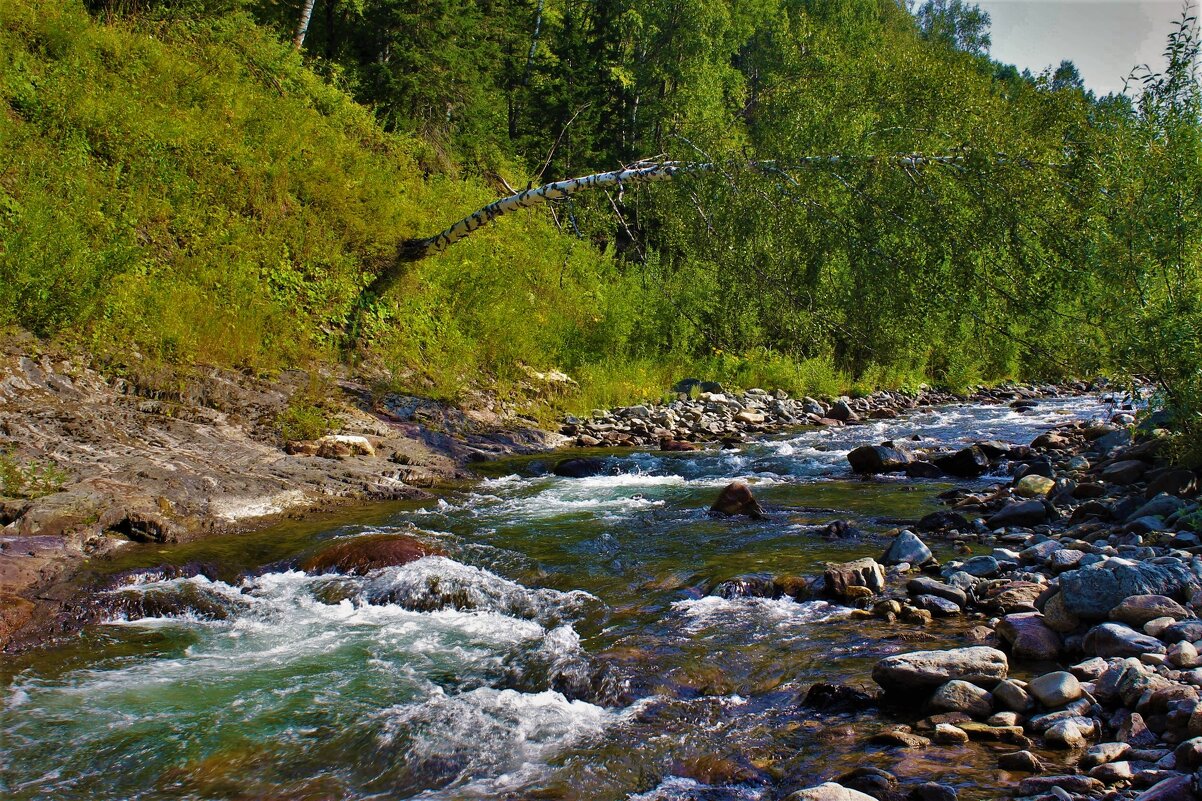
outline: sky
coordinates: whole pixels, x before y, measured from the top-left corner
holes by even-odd
[[[1163,66],[1162,53],[1174,21],[1179,18],[1182,7],[1180,0],[975,0],[991,17],[992,59],[1037,73],[1068,58],[1076,64],[1088,88],[1100,95],[1122,91],[1124,79],[1136,65],[1147,63],[1157,70]]]

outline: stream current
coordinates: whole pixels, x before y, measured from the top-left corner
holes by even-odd
[[[1042,400],[1033,413],[1019,414],[1004,406],[963,405],[845,428],[796,430],[734,449],[680,454],[605,451],[608,473],[585,479],[557,478],[546,471],[564,453],[486,464],[488,477],[429,502],[358,509],[339,520],[286,526],[172,548],[135,545],[98,571],[122,571],[125,583],[109,620],[65,644],[0,663],[0,797],[15,799],[731,799],[773,799],[867,764],[910,779],[956,785],[962,798],[992,798],[1010,781],[985,743],[906,752],[863,745],[866,733],[891,720],[882,713],[842,717],[817,714],[798,705],[807,686],[819,681],[870,685],[871,665],[891,652],[955,646],[965,623],[940,621],[930,628],[848,619],[848,610],[826,602],[709,596],[719,581],[750,574],[813,577],[826,562],[881,555],[886,541],[875,535],[934,510],[947,481],[852,478],[845,456],[855,446],[916,434],[947,445],[987,439],[1024,443],[1064,419],[1103,417],[1112,409],[1093,398]],[[310,576],[295,569],[295,557],[332,538],[381,532],[405,532],[445,553],[361,576]],[[771,517],[767,522],[708,518],[705,512],[721,487],[733,479],[747,480]],[[851,519],[865,535],[827,542],[814,527]],[[155,565],[214,564],[199,575],[173,578]]]

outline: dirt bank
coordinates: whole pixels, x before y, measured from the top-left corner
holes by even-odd
[[[553,447],[563,438],[521,425],[497,413],[483,397],[468,411],[396,394],[377,396],[357,381],[328,377],[339,438],[318,449],[322,455],[289,454],[276,432],[275,420],[312,378],[298,371],[265,380],[223,370],[196,368],[188,376],[143,374],[121,377],[103,374],[79,361],[10,348],[0,359],[0,644],[9,649],[72,594],[69,578],[86,558],[101,556],[132,541],[178,542],[261,526],[285,515],[321,509],[352,500],[422,498],[438,482],[466,476],[469,461]]]

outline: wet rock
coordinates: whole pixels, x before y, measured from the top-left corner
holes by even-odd
[[[971,576],[985,578],[994,576],[999,572],[1000,568],[998,560],[992,556],[984,555],[971,558],[964,562],[959,569]]]
[[[935,728],[935,732],[933,738],[936,743],[948,745],[966,744],[969,740],[968,734],[963,730],[949,723],[938,723]]]
[[[776,598],[783,594],[773,578],[760,576],[747,576],[727,580],[720,583],[708,594],[727,599],[753,597]]]
[[[689,778],[706,785],[723,785],[757,783],[763,779],[760,771],[743,759],[709,754],[678,760],[672,767],[672,774]]]
[[[934,460],[935,465],[949,475],[964,478],[976,478],[985,473],[989,468],[989,459],[979,447],[974,445],[949,455]]]
[[[560,477],[577,478],[584,478],[599,475],[605,471],[605,462],[601,459],[585,457],[564,459],[556,463],[552,470],[553,474]]]
[[[1111,611],[1130,596],[1148,595],[1180,596],[1199,586],[1199,580],[1188,564],[1176,559],[1139,562],[1113,557],[1076,570],[1064,572],[1060,577],[1060,586],[1068,610],[1087,619],[1105,619]]]
[[[863,766],[855,769],[838,777],[836,783],[849,789],[858,791],[871,796],[879,801],[891,801],[897,797],[900,787],[898,780],[893,774],[875,767]]]
[[[962,608],[967,604],[967,596],[964,591],[929,577],[919,577],[909,580],[906,586],[909,592],[918,596],[927,595],[938,597],[951,602]]]
[[[822,712],[837,714],[862,711],[875,707],[878,701],[875,696],[861,690],[845,685],[820,682],[810,686],[800,705]]]
[[[1031,751],[1022,750],[1015,752],[1001,754],[998,758],[998,766],[1004,770],[1037,773],[1042,773],[1045,769],[1043,764]]]
[[[916,749],[924,748],[932,744],[930,739],[913,733],[906,727],[896,727],[881,731],[871,736],[868,741],[871,744]]]
[[[983,646],[937,651],[921,651],[887,657],[879,661],[873,668],[873,679],[888,692],[910,693],[934,690],[950,680],[957,679],[988,687],[1005,678],[1008,671],[1008,662],[1005,654],[997,649]]]
[[[1132,595],[1122,600],[1109,614],[1111,619],[1128,625],[1134,628],[1141,628],[1150,621],[1162,617],[1168,617],[1178,620],[1188,617],[1189,613],[1185,608],[1170,598],[1163,595],[1144,594],[1146,595]]]
[[[971,528],[969,521],[963,515],[948,511],[937,511],[924,516],[917,525],[918,531],[931,532],[953,530],[965,531]]]
[[[1047,518],[1047,509],[1042,501],[1035,500],[1010,503],[988,519],[987,526],[991,529],[995,529],[1014,526],[1033,526],[1044,522]]]
[[[1124,742],[1108,742],[1091,746],[1080,759],[1080,767],[1087,769],[1119,760],[1130,750],[1131,746]]]
[[[993,706],[991,693],[973,684],[960,680],[952,680],[940,686],[927,703],[932,710],[950,712],[962,712],[973,717],[986,717],[992,713]]]
[[[847,457],[853,471],[859,474],[876,474],[902,471],[912,460],[911,456],[903,451],[894,448],[883,446],[861,446],[851,451]]]
[[[1037,499],[1045,497],[1055,488],[1056,484],[1054,480],[1047,477],[1035,475],[1027,475],[1016,481],[1014,487],[1014,493],[1022,498]]]
[[[401,534],[363,535],[335,542],[302,562],[301,568],[307,573],[321,573],[334,572],[348,574],[352,573],[362,575],[377,569],[407,564],[423,557],[443,553],[438,549]]]
[[[903,530],[894,539],[880,560],[882,564],[888,566],[906,563],[915,566],[921,566],[932,559],[933,555],[929,547],[915,534],[908,530]]]
[[[1126,626],[1114,623],[1105,623],[1093,627],[1085,636],[1082,645],[1086,654],[1105,658],[1139,656],[1145,653],[1165,653],[1166,647],[1157,639],[1140,633]]]
[[[1051,673],[1045,674],[1029,682],[1027,689],[1040,703],[1049,708],[1057,708],[1076,700],[1082,697],[1084,692],[1078,679],[1068,671],[1058,671]]]
[[[829,567],[824,574],[824,581],[827,592],[837,598],[850,598],[854,595],[862,598],[862,593],[856,593],[851,589],[857,587],[866,588],[873,593],[881,592],[885,585],[885,575],[883,567],[870,557]]]
[[[795,792],[786,797],[785,801],[877,801],[871,796],[832,782],[827,782],[820,785]]]
[[[843,400],[837,400],[830,408],[827,413],[827,417],[845,423],[859,420],[860,418],[847,402]]]
[[[1091,777],[1097,779],[1108,785],[1129,781],[1134,774],[1130,763],[1124,761],[1104,764],[1091,769],[1087,774]]]
[[[935,479],[943,477],[944,473],[935,464],[925,461],[921,461],[915,460],[905,465],[904,472],[907,477],[912,478],[922,478]]]
[[[1036,612],[1007,614],[996,627],[997,632],[1010,647],[1013,654],[1020,659],[1051,661],[1057,659],[1063,646],[1060,636],[1044,623],[1042,615]]]
[[[954,602],[934,595],[919,595],[914,598],[914,604],[920,609],[928,611],[935,617],[951,617],[959,614],[962,608]]]
[[[1053,630],[1061,634],[1072,632],[1080,626],[1080,618],[1068,610],[1063,597],[1063,593],[1055,592],[1046,602],[1044,608],[1044,623]]]
[[[926,782],[913,788],[908,797],[909,801],[956,801],[958,795],[953,787],[933,782]]]
[[[972,741],[1001,742],[1013,744],[1023,747],[1027,747],[1031,744],[1024,735],[1022,727],[1016,726],[995,726],[974,721],[969,721],[959,725],[969,736]]]
[[[724,487],[710,509],[710,513],[732,516],[745,515],[755,519],[764,519],[764,514],[762,509],[754,497],[748,485],[740,481],[735,481]]]

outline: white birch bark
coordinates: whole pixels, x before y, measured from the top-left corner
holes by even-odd
[[[306,36],[315,2],[315,0],[304,0],[293,40],[293,48],[298,51],[302,48]]]

